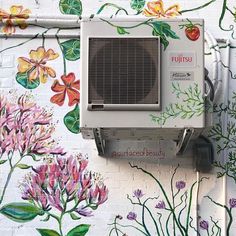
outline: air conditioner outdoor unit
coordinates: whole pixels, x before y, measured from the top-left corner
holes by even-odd
[[[131,140],[150,140],[167,139],[176,140],[181,147],[192,138],[198,137],[205,127],[204,80],[204,35],[203,20],[199,19],[171,19],[135,18],[113,18],[89,19],[81,21],[81,110],[80,125],[83,138],[88,139],[95,138],[99,154],[104,154],[106,140],[126,139]]]

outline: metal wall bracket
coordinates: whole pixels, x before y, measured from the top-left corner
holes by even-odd
[[[105,141],[102,137],[101,132],[101,128],[94,128],[93,131],[94,136],[96,145],[98,152],[98,154],[102,156],[103,155],[105,154]]]
[[[183,131],[179,140],[177,143],[177,148],[176,155],[180,155],[184,153],[185,149],[186,150],[190,140],[191,140],[191,138],[194,132],[194,129],[192,128],[185,128]]]

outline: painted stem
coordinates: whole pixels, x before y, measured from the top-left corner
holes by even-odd
[[[172,202],[173,208],[175,208],[175,196],[176,196],[178,192],[175,194],[174,195],[173,183],[174,177],[179,166],[177,166],[174,170],[174,171],[171,178],[171,188]],[[176,228],[174,220],[174,215],[173,218],[173,230],[174,236],[176,235]]]
[[[227,228],[226,235],[229,236],[230,236],[230,228],[232,224],[233,220],[232,213],[232,208],[229,209],[229,208],[225,206],[225,208],[228,214],[229,218],[229,222],[227,226]]]
[[[202,182],[204,178],[205,179],[207,178],[205,177],[202,178],[198,181],[196,181],[196,182],[192,184],[190,191],[189,201],[188,205],[186,224],[185,230],[186,228],[185,233],[186,233],[185,236],[188,236],[188,232],[190,217],[190,213],[192,202],[193,192],[194,186],[198,183],[198,184]]]
[[[14,168],[11,168],[9,173],[8,174],[7,179],[4,186],[2,194],[0,200],[0,204],[1,204],[4,198],[6,191],[6,190],[8,186],[12,175],[14,171]]]
[[[173,208],[168,197],[166,192],[165,191],[163,186],[162,185],[155,176],[142,168],[135,165],[132,165],[130,162],[130,166],[133,168],[137,168],[136,169],[140,170],[148,175],[153,178],[160,188],[169,207],[172,212],[174,217],[174,221],[175,221],[178,228],[181,234],[181,235],[185,236],[186,235],[182,228],[181,227],[178,221]]]
[[[158,236],[160,236],[160,234],[157,223],[154,218],[151,212],[145,204],[143,204],[143,205],[150,215],[155,225],[156,231]]]
[[[191,9],[183,10],[178,13],[182,14],[188,12],[194,11],[202,9],[206,7],[212,3],[216,1],[217,0],[212,0],[202,5]]]
[[[162,236],[165,236],[164,230],[163,229],[161,220],[162,216],[162,214],[161,213],[157,213],[159,217],[158,219],[161,231],[162,232]]]
[[[118,6],[118,5],[111,3],[105,3],[105,4],[101,6],[99,10],[98,10],[96,14],[97,14],[97,15],[101,13],[105,8],[111,6],[109,7],[113,7],[117,9],[118,9],[118,13],[120,11],[124,11],[126,15],[130,15],[129,14],[126,9],[123,8]]]
[[[142,224],[144,228],[144,229],[148,236],[151,236],[150,232],[149,232],[147,227],[145,223],[145,216],[144,218],[145,211],[145,207],[143,204],[142,209]],[[141,203],[140,205],[142,205]]]
[[[223,2],[221,14],[219,20],[219,28],[224,31],[232,31],[231,37],[234,39],[235,39],[234,36],[234,25],[229,25],[229,27],[230,28],[226,29],[222,26],[222,24],[227,8],[227,0],[223,0]]]
[[[115,221],[114,228],[117,236],[119,236],[118,233],[116,223],[117,225],[117,218],[116,216]]]
[[[207,236],[210,236],[209,230],[207,228]]]
[[[197,229],[193,226],[192,225],[193,219],[194,218],[190,217],[190,227],[194,230],[197,235],[197,236],[201,236],[201,235]],[[196,220],[197,220],[197,219],[196,218]]]
[[[111,231],[115,229],[120,232],[122,233],[121,230],[118,229],[116,225],[117,225],[124,228],[132,228],[138,231],[143,234],[143,235],[148,236],[146,233],[137,227],[132,225],[123,225],[118,223],[117,222],[115,226],[115,223],[113,223],[108,225],[114,225],[114,229],[113,227],[110,232],[111,233]],[[119,236],[118,233],[117,231],[117,236]],[[111,236],[111,234],[109,234],[109,236]],[[125,233],[121,234],[124,235],[124,234]]]
[[[168,217],[167,218],[166,223],[165,227],[166,225],[166,230],[167,236],[171,236],[169,230],[169,226],[168,228],[169,224],[169,221],[172,214],[172,213],[171,211]]]
[[[39,33],[37,34],[31,38],[25,41],[14,46],[11,46],[1,50],[0,51],[1,54],[3,52],[11,49],[14,48],[21,46],[31,41],[39,36],[40,34]]]
[[[64,215],[62,215],[59,217],[51,213],[47,212],[46,213],[57,221],[59,226],[60,236],[63,236],[62,227],[62,216]]]
[[[127,197],[133,205],[138,205],[142,207],[143,216],[144,216],[144,212],[145,208],[147,210],[149,214],[152,219],[156,229],[157,235],[160,236],[160,234],[157,223],[149,208],[145,205],[148,200],[151,199],[157,199],[155,198],[148,198],[144,201],[143,205],[139,199],[139,202],[137,203],[133,202],[129,197],[128,195]],[[143,225],[142,225],[146,230],[146,226],[144,221],[143,220]],[[147,233],[151,234],[148,232],[147,232]]]
[[[184,201],[184,206],[183,207],[179,212],[178,217],[178,221],[183,230],[185,230],[185,229],[181,222],[181,218],[182,212],[186,209],[187,205],[187,191],[180,197],[181,201],[180,204],[177,205],[176,208],[182,204]],[[183,198],[185,195],[185,199],[183,202]]]
[[[13,173],[15,169],[20,162],[24,156],[25,155],[21,155],[20,159],[15,163],[16,164],[12,166],[11,159],[9,159],[10,170],[7,177],[3,190],[3,191],[0,198],[0,204],[1,204],[3,200],[8,186],[11,179]]]
[[[219,203],[215,201],[209,196],[204,196],[207,198],[212,202],[218,206],[222,207],[223,209],[224,207],[227,213],[229,218],[229,222],[227,226],[226,232],[226,236],[230,236],[230,230],[233,220],[232,212],[232,208],[229,208],[225,205]]]
[[[58,222],[59,226],[60,235],[63,236],[62,225],[62,220],[64,213],[62,212]]]
[[[150,19],[146,21],[140,23],[132,26],[122,26],[116,25],[106,20],[101,18],[101,20],[107,23],[112,26],[118,28],[116,27],[121,27],[125,29],[132,29],[138,27],[142,25],[146,25],[150,26],[148,23],[153,20],[151,19]]]
[[[66,61],[63,51],[62,47],[60,43],[60,42],[58,35],[59,31],[60,33],[60,29],[58,29],[56,35],[55,35],[59,46],[62,53],[63,62],[64,68],[64,74],[66,77]]]

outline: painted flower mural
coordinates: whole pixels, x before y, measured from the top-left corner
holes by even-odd
[[[63,236],[63,217],[68,214],[72,220],[78,220],[82,217],[88,217],[93,216],[94,211],[107,200],[108,194],[108,190],[99,174],[87,170],[88,160],[81,154],[63,157],[64,151],[52,137],[55,127],[52,121],[52,113],[36,104],[33,100],[30,94],[24,94],[15,101],[1,95],[0,106],[0,123],[1,127],[0,140],[0,162],[1,166],[9,164],[9,172],[2,192],[0,196],[0,204],[2,204],[4,199],[5,194],[13,173],[15,169],[32,169],[32,172],[28,173],[25,178],[21,183],[22,199],[28,202],[15,202],[2,205],[0,209],[1,214],[16,222],[28,222],[39,216],[45,216],[47,221],[51,218],[55,219],[58,224],[59,232],[51,229],[37,229],[41,235],[56,235]],[[89,230],[90,225],[86,224],[80,224],[69,231],[67,235],[74,236],[81,232],[85,235]],[[23,163],[26,157],[31,157],[33,161],[41,161],[45,155],[48,157],[43,160],[47,163],[42,164],[36,168],[27,164]]]
[[[0,127],[1,125],[0,134],[0,164],[9,165],[10,169],[2,192],[0,196],[0,205],[2,202],[8,185],[13,173],[16,168],[25,169],[31,168],[32,167],[22,163],[26,157],[30,157],[34,160],[39,160],[44,155],[64,155],[65,153],[62,148],[58,145],[57,141],[52,137],[55,130],[55,127],[52,121],[52,113],[49,111],[37,105],[33,100],[29,94],[24,94],[19,97],[16,102],[11,102],[7,97],[1,96],[0,99]]]
[[[61,157],[66,153],[53,137],[56,128],[52,121],[53,113],[47,109],[41,107],[31,100],[29,95],[23,95],[16,101],[10,100],[6,97],[1,97],[0,104],[0,168],[9,171],[3,180],[3,188],[0,194],[1,214],[17,222],[24,223],[44,215],[44,221],[55,221],[59,227],[55,229],[37,229],[40,235],[63,235],[71,236],[87,234],[92,226],[88,224],[81,224],[66,232],[66,224],[72,221],[76,223],[94,215],[96,210],[107,200],[108,191],[102,180],[97,178],[96,174],[87,170],[88,160],[84,160],[81,156],[71,156]],[[211,217],[203,219],[198,224],[200,230],[194,228],[195,223],[193,218],[188,213],[192,206],[187,205],[190,199],[192,186],[181,180],[171,183],[173,192],[169,193],[163,188],[167,198],[163,195],[158,198],[155,194],[153,198],[141,189],[136,189],[128,199],[132,206],[136,205],[137,209],[128,211],[124,216],[117,215],[112,226],[110,233],[116,235],[127,235],[125,232],[128,226],[134,234],[147,235],[152,230],[144,223],[152,222],[156,231],[154,235],[173,235],[171,230],[180,231],[180,236],[194,231],[198,235],[222,235],[220,223]],[[58,71],[50,66],[50,62],[58,59],[58,65],[63,59],[64,73],[61,79],[53,80],[49,86],[56,93],[51,99],[52,105],[65,105],[74,106],[65,116],[63,120],[69,131],[75,134],[79,134],[79,100],[80,90],[76,72],[67,73],[66,66],[70,72],[70,62],[80,59],[80,42],[79,38],[56,41],[59,35],[55,35],[55,45],[59,50],[45,48],[47,38],[42,39],[42,45],[31,50],[28,57],[18,57],[18,72],[15,80],[25,89],[35,89],[42,83],[46,83],[51,78],[56,78]],[[184,13],[197,11],[211,6],[218,9],[218,18],[219,30],[229,32],[234,38],[235,20],[235,6],[230,4],[230,1],[222,1],[222,7],[218,6],[215,0],[204,1],[200,4],[180,11],[180,4],[169,5],[164,1],[130,0],[131,12],[125,8],[112,3],[106,3],[102,5],[97,13],[99,14],[107,8],[114,11],[111,15],[120,15],[142,14],[148,17],[160,18],[173,17],[180,15],[184,17]],[[224,135],[222,128],[221,121],[211,130],[211,135],[217,142],[217,151],[230,150],[226,163],[216,163],[218,170],[218,178],[226,175],[236,182],[235,165],[236,156],[234,147],[235,125],[235,107],[234,96],[227,106],[221,105],[214,108],[218,116],[229,111],[230,119],[227,125],[228,134]],[[13,5],[7,10],[0,9],[0,20],[3,24],[1,29],[3,33],[10,36],[20,29],[25,29],[31,11],[20,5]],[[23,202],[6,203],[6,195],[9,183],[15,176],[15,169],[23,171],[33,169],[26,176],[21,186]],[[169,38],[178,39],[178,32],[174,32],[168,25],[149,19],[144,22],[144,26],[150,27],[150,34],[161,35],[162,44],[167,48]],[[224,205],[211,198],[208,199],[218,207],[225,209],[229,220],[227,226],[227,235],[233,235],[234,216],[236,205],[235,196],[232,195]],[[58,7],[62,14],[81,16],[82,12],[82,2],[78,0],[59,0]],[[178,107],[174,104],[164,111],[161,117],[152,116],[155,122],[163,124],[172,115],[186,116],[185,107]],[[187,38],[192,41],[198,40],[199,34],[199,25],[186,24],[182,28]],[[190,115],[194,112],[202,112],[203,102],[197,98],[198,94],[188,93],[185,98],[193,97],[200,103],[188,104]],[[127,34],[131,32],[129,28],[122,25],[113,25],[119,34]],[[43,162],[37,167],[29,165],[26,158]],[[184,91],[175,84],[173,89],[176,95]],[[15,45],[1,49],[1,53],[9,49],[20,47]],[[154,178],[159,187],[165,187],[161,180]],[[189,227],[181,221],[181,213],[189,224]],[[46,26],[40,34],[48,32],[51,28]],[[23,46],[30,41],[28,39],[19,46]],[[146,215],[142,221],[142,209]],[[70,177],[66,176],[68,172],[73,173]],[[31,40],[38,38],[37,33]],[[170,226],[173,219],[174,229]],[[152,218],[147,220],[146,214]],[[166,35],[167,30],[172,36]],[[43,158],[48,155],[53,158]],[[63,29],[57,27],[58,32]],[[181,8],[189,4],[185,3]],[[232,24],[228,21],[232,19]]]
[[[52,97],[51,98],[51,102],[61,106],[64,104],[64,101],[67,94],[69,100],[68,105],[71,106],[72,106],[79,103],[80,99],[80,92],[79,94],[80,86],[80,82],[78,79],[76,82],[75,74],[73,73],[69,73],[69,74],[65,76],[61,76],[61,79],[63,83],[64,84],[60,84],[58,80],[55,80],[51,88],[52,90],[53,91],[57,93],[57,94]]]
[[[50,77],[55,78],[56,74],[55,70],[45,64],[51,60],[55,60],[59,55],[60,54],[54,52],[52,48],[47,50],[46,51],[44,47],[39,47],[35,50],[31,50],[29,54],[29,58],[21,57],[18,58],[18,68],[17,81],[22,85],[26,82],[21,80],[22,76],[25,75],[27,76],[27,83],[29,84],[33,84],[46,83],[49,76]]]
[[[166,9],[164,9],[164,4],[162,0],[157,0],[159,1],[152,1],[148,2],[146,7],[143,11],[143,14],[146,16],[151,17],[155,17],[159,18],[164,17],[174,17],[180,15],[180,8],[179,4],[175,4],[171,6]]]
[[[48,163],[40,165],[36,168],[32,168],[33,172],[28,173],[21,185],[22,199],[27,201],[27,203],[22,202],[5,204],[0,210],[0,213],[12,220],[18,222],[25,222],[30,221],[39,216],[44,216],[46,217],[44,221],[49,221],[52,217],[58,224],[58,231],[50,229],[36,229],[42,236],[51,235],[63,236],[63,220],[66,215],[70,215],[71,219],[76,221],[81,219],[81,217],[87,217],[92,216],[92,212],[96,210],[102,204],[107,200],[108,194],[108,190],[99,175],[87,170],[88,160],[83,158],[82,154],[74,155],[74,156],[60,157],[48,160]],[[70,230],[67,234],[69,236],[84,235],[89,231],[90,225],[86,224],[80,224]]]
[[[192,224],[193,218],[191,215],[191,210],[193,206],[193,192],[197,184],[199,184],[203,181],[204,177],[192,184],[190,189],[185,189],[186,185],[185,181],[182,180],[176,181],[174,190],[174,180],[178,167],[175,168],[171,177],[170,184],[171,194],[167,194],[167,186],[162,184],[153,174],[140,167],[130,164],[131,168],[134,168],[142,172],[152,179],[160,190],[163,200],[160,200],[156,203],[159,196],[150,197],[146,196],[144,199],[144,194],[141,189],[138,189],[133,192],[133,199],[127,194],[127,198],[133,207],[136,207],[137,211],[129,211],[126,217],[129,221],[135,222],[132,224],[126,223],[121,215],[116,216],[113,223],[110,224],[111,227],[109,235],[125,235],[128,228],[133,235],[144,235],[148,236],[155,235],[161,236],[170,235],[180,235],[185,236],[190,235],[192,231],[198,232]]]
[[[12,5],[9,10],[9,12],[6,11],[2,9],[0,9],[0,22],[2,22],[4,24],[1,30],[4,34],[9,35],[14,34],[16,31],[16,27],[14,26],[18,26],[21,29],[25,29],[27,26],[25,20],[29,18],[29,14],[32,12],[28,9],[24,9],[23,6],[19,5]]]

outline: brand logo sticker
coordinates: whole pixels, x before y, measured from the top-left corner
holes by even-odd
[[[194,52],[173,52],[169,53],[169,66],[174,67],[195,67],[196,61],[196,56]]]
[[[194,72],[178,71],[172,71],[171,73],[170,71],[170,76],[171,80],[185,81],[189,81],[194,80]]]

